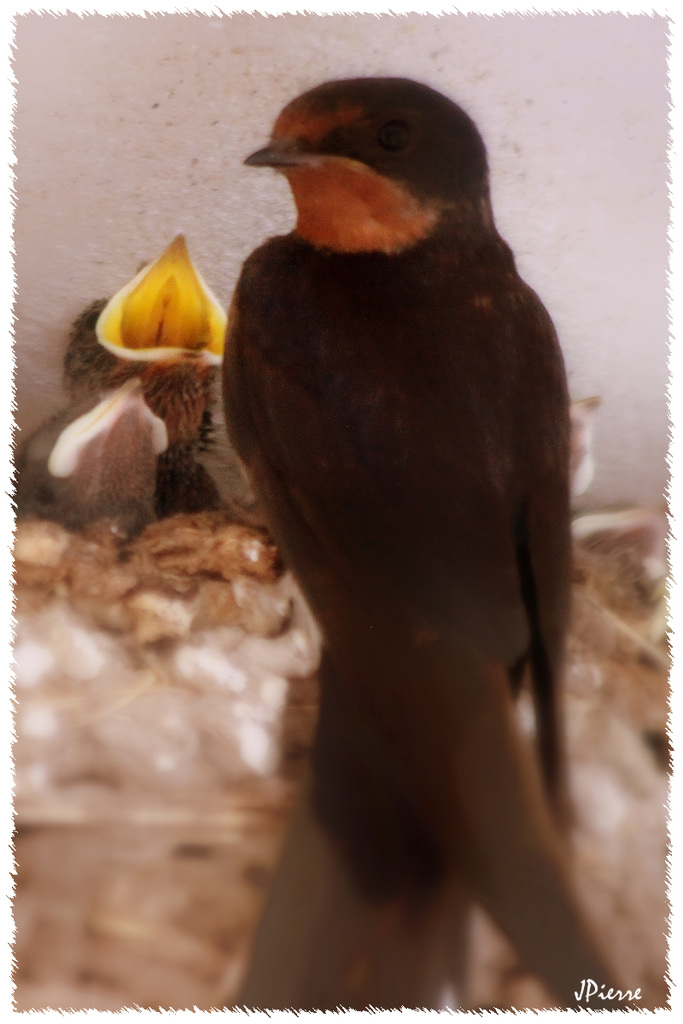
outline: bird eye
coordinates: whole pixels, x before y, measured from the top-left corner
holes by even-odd
[[[392,120],[384,125],[379,131],[377,136],[377,140],[380,145],[387,150],[396,151],[400,150],[406,147],[409,141],[410,134],[408,126],[405,122],[398,120]]]

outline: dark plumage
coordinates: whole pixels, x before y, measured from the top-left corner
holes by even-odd
[[[536,294],[519,278],[511,251],[496,231],[490,207],[485,149],[475,125],[461,109],[431,89],[400,78],[326,83],[292,102],[278,117],[270,144],[246,161],[286,173],[299,213],[294,233],[269,240],[246,261],[236,290],[224,366],[226,421],[286,562],[294,569],[322,629],[324,641],[320,719],[313,760],[310,805],[303,805],[261,932],[243,998],[248,1005],[301,1007],[437,1005],[438,989],[456,970],[449,949],[461,939],[463,899],[479,898],[517,945],[525,967],[538,973],[566,1005],[583,977],[607,978],[575,906],[562,847],[547,807],[548,796],[559,821],[564,803],[563,756],[557,694],[569,606],[569,404],[562,357],[551,320]],[[537,714],[538,747],[546,788],[518,730],[511,699],[529,670]]]

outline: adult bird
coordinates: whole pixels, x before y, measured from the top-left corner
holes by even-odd
[[[295,821],[255,946],[253,962],[241,1000],[246,1006],[302,1008],[436,1006],[445,981],[462,981],[464,908],[471,897],[481,901],[516,945],[524,966],[544,979],[560,1003],[571,1005],[584,976],[608,984],[608,972],[576,907],[559,829],[565,795],[558,690],[570,597],[569,472],[569,403],[562,356],[549,314],[516,270],[512,253],[493,225],[485,146],[470,116],[443,95],[411,80],[370,78],[326,83],[293,100],[279,115],[269,143],[246,160],[249,166],[274,168],[287,177],[298,211],[293,233],[268,240],[245,262],[231,308],[224,364],[225,420],[285,560],[293,568],[322,630],[321,704],[309,785]],[[528,670],[536,703],[537,758],[518,731],[513,698]]]

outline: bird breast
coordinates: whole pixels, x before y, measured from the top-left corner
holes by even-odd
[[[421,203],[403,185],[380,174],[358,161],[341,157],[324,156],[314,162],[287,168],[285,172],[294,196],[298,214],[296,234],[317,246],[340,252],[399,252],[429,235],[439,219],[441,210],[436,203]]]

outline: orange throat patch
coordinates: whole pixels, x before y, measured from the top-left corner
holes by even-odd
[[[296,233],[316,246],[343,252],[377,252],[394,253],[406,248],[427,236],[438,221],[441,211],[438,206],[420,203],[406,188],[357,161],[341,157],[323,157],[317,161],[283,169],[292,190],[298,211]]]

